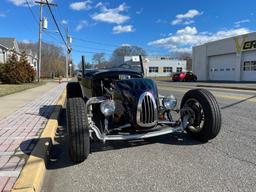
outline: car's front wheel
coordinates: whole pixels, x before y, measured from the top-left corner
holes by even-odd
[[[216,137],[220,131],[221,125],[221,113],[217,102],[214,96],[208,91],[204,89],[195,89],[187,92],[182,99],[181,104],[181,117],[183,120],[185,116],[190,117],[186,120],[188,120],[189,124],[186,129],[187,133],[191,136],[197,140],[205,142]]]
[[[66,108],[67,120],[67,124],[69,143],[69,149],[70,159],[75,163],[79,163],[83,161],[88,157],[90,150],[90,143],[89,130],[87,126],[86,115],[86,111],[85,102],[82,97],[68,97],[67,100]],[[67,89],[67,92],[72,91],[72,90]]]

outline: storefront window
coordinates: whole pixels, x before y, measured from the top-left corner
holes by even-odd
[[[251,62],[249,61],[245,61],[243,67],[243,71],[250,71],[250,66]]]
[[[172,67],[164,67],[163,70],[163,72],[172,72]]]
[[[251,61],[251,71],[256,71],[256,61]]]
[[[149,67],[149,73],[156,72],[158,72],[158,67]]]
[[[177,67],[177,72],[182,72],[182,67]]]

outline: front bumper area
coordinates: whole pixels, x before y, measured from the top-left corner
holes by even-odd
[[[136,133],[126,134],[128,133],[122,134],[122,133],[115,135],[103,133],[101,133],[100,129],[96,126],[92,119],[92,105],[94,104],[101,103],[107,98],[103,97],[91,97],[86,103],[86,109],[87,115],[86,113],[87,119],[87,125],[91,133],[94,132],[97,138],[103,142],[107,141],[122,140],[131,140],[142,139],[159,136],[173,133],[178,132],[183,132],[185,128],[186,128],[188,124],[188,120],[184,120],[177,125],[174,126],[175,122],[165,121],[160,121],[156,126],[153,131],[151,131],[140,133]],[[120,127],[114,129],[120,129],[120,130],[125,127],[129,127],[129,125],[128,125]]]

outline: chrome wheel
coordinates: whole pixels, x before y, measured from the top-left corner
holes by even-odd
[[[205,114],[203,108],[200,103],[196,99],[192,98],[190,99],[189,99],[184,103],[184,107],[181,111],[181,116],[182,118],[187,117],[189,124],[187,128],[192,132],[196,133],[201,131],[203,129],[205,121]]]

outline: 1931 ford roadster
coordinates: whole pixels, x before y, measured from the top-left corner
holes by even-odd
[[[116,68],[93,70],[82,70],[82,74],[78,75],[78,82],[70,82],[67,86],[67,123],[69,143],[69,151],[71,160],[76,163],[84,161],[90,153],[90,143],[92,139],[104,142],[111,140],[124,140],[143,139],[178,132],[185,132],[197,140],[205,142],[217,136],[221,127],[221,115],[219,107],[215,98],[209,91],[202,89],[189,90],[183,97],[181,101],[180,108],[176,109],[177,100],[173,95],[163,96],[159,95],[156,83],[152,80],[143,77],[143,71],[142,58],[140,57],[139,65],[122,64]],[[172,116],[173,112],[179,113],[180,118],[174,120]]]

